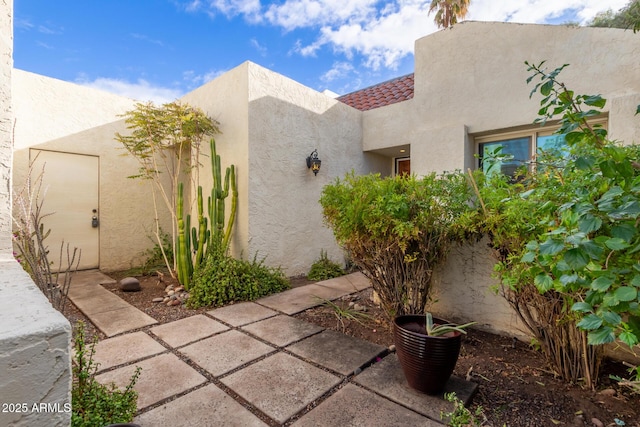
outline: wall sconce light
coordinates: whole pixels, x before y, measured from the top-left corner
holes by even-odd
[[[317,174],[320,169],[321,165],[321,161],[318,157],[317,149],[315,149],[306,159],[308,169],[309,168],[313,171],[314,175],[318,175]]]

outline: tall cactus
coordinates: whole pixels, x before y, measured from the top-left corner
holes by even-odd
[[[177,210],[178,237],[176,248],[177,272],[179,282],[188,289],[194,271],[198,269],[209,250],[220,249],[227,252],[236,215],[238,196],[235,169],[233,165],[226,169],[223,186],[221,176],[220,157],[216,151],[214,139],[210,141],[213,182],[211,195],[208,199],[208,213],[210,221],[204,214],[204,207],[202,186],[198,186],[197,195],[197,210],[198,220],[197,225],[191,226],[191,215],[184,215],[184,189],[183,183],[179,183],[178,190]],[[232,195],[230,216],[225,228],[225,200],[229,194],[230,190]],[[211,230],[208,229],[210,222]]]
[[[190,218],[188,214],[185,222],[184,211],[184,189],[183,183],[180,183],[178,187],[177,213],[178,235],[178,240],[176,246],[176,255],[178,280],[186,288],[188,288],[193,271],[193,265],[191,256],[189,228]]]
[[[204,257],[205,251],[209,241],[210,236],[210,232],[208,229],[208,219],[204,215],[203,198],[202,187],[198,186],[197,202],[198,222],[198,228],[194,227],[192,229],[192,242],[195,253],[193,261],[193,269],[194,271],[198,269]]]
[[[220,157],[217,153],[214,139],[212,138],[210,142],[211,150],[211,159],[213,179],[213,187],[208,202],[209,214],[211,221],[211,245],[226,252],[228,249],[232,230],[235,220],[238,193],[234,164],[226,168],[223,186],[220,162]],[[225,199],[229,196],[230,184],[232,197],[230,217],[225,230]]]

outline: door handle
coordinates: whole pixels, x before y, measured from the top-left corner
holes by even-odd
[[[93,209],[93,213],[92,220],[91,224],[93,228],[97,228],[99,225],[99,220],[97,216],[97,209]]]

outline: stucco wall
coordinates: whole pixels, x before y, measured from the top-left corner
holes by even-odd
[[[636,110],[626,111],[615,108],[618,97],[638,96],[640,89],[636,59],[640,54],[640,38],[632,32],[618,29],[484,22],[464,22],[420,39],[415,42],[415,91],[413,100],[364,112],[363,117],[363,150],[374,150],[397,144],[398,136],[411,145],[412,164],[427,162],[422,168],[429,170],[444,170],[441,166],[463,168],[467,166],[469,157],[457,157],[458,163],[452,162],[450,152],[476,152],[472,140],[443,137],[442,131],[450,127],[466,126],[469,134],[491,131],[532,124],[539,107],[539,97],[528,98],[533,86],[526,84],[527,72],[524,60],[535,63],[547,60],[546,67],[551,70],[566,63],[570,64],[559,76],[575,93],[600,94],[609,100],[605,110],[610,112],[609,130],[615,138],[640,140],[636,123],[631,130],[629,118]],[[406,129],[422,129],[423,138],[411,138]],[[431,152],[432,156],[414,157],[417,145],[421,145],[420,152]]]
[[[150,239],[155,229],[155,214],[150,181],[126,178],[138,172],[138,162],[130,156],[122,156],[126,152],[114,138],[116,132],[125,133],[125,123],[121,120],[32,147],[39,149],[99,156],[99,209],[100,217],[99,256],[100,270],[107,271],[122,270],[141,265],[146,256],[145,251],[154,246],[155,242]],[[16,183],[24,182],[29,160],[29,149],[15,151],[14,168],[14,178]],[[169,233],[171,225],[170,218],[162,200],[158,200],[160,225],[165,232]]]
[[[119,115],[134,108],[135,104],[133,100],[71,83],[14,69],[17,80],[13,85],[16,125],[14,169],[14,186],[19,187],[25,182],[29,161],[29,149],[34,148],[69,153],[99,156],[99,214],[100,218],[99,267],[104,271],[122,270],[141,265],[146,256],[145,251],[156,244],[150,238],[155,228],[155,214],[150,182],[126,178],[138,173],[138,163],[131,156],[123,156],[126,152],[114,138],[116,132],[127,134],[126,125]],[[170,218],[162,200],[158,200],[160,224],[164,232],[169,232],[171,225]]]
[[[235,232],[232,247],[234,255],[250,258],[257,254],[259,259],[266,257],[265,264],[283,267],[287,275],[305,274],[313,262],[319,258],[321,249],[327,250],[333,261],[344,262],[344,255],[336,245],[331,231],[324,226],[318,201],[322,187],[352,169],[359,173],[374,171],[390,172],[391,161],[380,156],[362,153],[360,113],[327,96],[253,63],[246,62],[180,99],[200,108],[219,121],[222,134],[215,137],[223,168],[231,164],[236,164],[239,196]],[[317,177],[307,168],[305,159],[316,147],[323,164]],[[209,160],[205,158],[199,179],[206,193],[211,184]]]
[[[444,265],[435,272],[433,280],[433,298],[435,302],[430,309],[443,318],[453,321],[474,321],[478,323],[477,327],[491,332],[522,337],[530,335],[503,297],[496,292],[499,281],[492,277],[495,260],[488,246],[488,242],[486,238],[475,244],[455,245],[452,249]]]
[[[55,311],[30,278],[13,258],[11,243],[11,171],[13,115],[11,106],[12,98],[11,90],[13,35],[12,26],[13,0],[0,0],[0,84],[0,264],[0,293],[4,301],[0,326],[0,394],[3,404],[23,404],[27,406],[1,408],[0,417],[0,426],[45,426],[70,424],[70,407],[64,407],[71,404],[70,324],[59,312]],[[34,411],[33,404],[49,404],[44,411]]]
[[[13,302],[4,305],[0,327],[0,394],[3,404],[26,404],[18,409],[8,407],[0,413],[0,426],[62,426],[70,424],[71,384],[71,372],[70,349],[71,327],[66,318],[52,307],[46,298],[16,261],[4,259],[0,263],[0,290],[5,300]],[[41,404],[48,404],[40,413],[39,409]]]
[[[288,276],[307,273],[312,263],[319,258],[321,250],[326,250],[330,258],[337,262],[344,263],[344,254],[336,244],[331,230],[324,226],[319,198],[323,187],[352,170],[359,174],[375,171],[390,172],[390,162],[382,156],[362,154],[361,146],[362,130],[359,112],[323,94],[255,64],[249,64],[249,174],[251,178],[249,190],[249,256],[266,257],[266,264],[283,267]],[[306,159],[314,149],[318,149],[318,155],[323,163],[317,177],[307,168]]]
[[[16,118],[15,137],[15,148],[20,149],[39,144],[79,132],[117,120],[118,115],[133,108],[135,101],[121,96],[21,70],[14,69],[13,81],[14,101],[14,110]]]
[[[13,61],[12,56],[13,39],[12,16],[13,0],[0,0],[0,42],[0,259],[11,256],[11,231],[12,227],[11,216],[11,188],[10,184],[12,151],[12,137],[13,117],[11,103],[12,95],[11,86]]]

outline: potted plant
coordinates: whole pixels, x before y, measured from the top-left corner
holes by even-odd
[[[472,322],[461,325],[455,325],[434,317],[428,312],[424,315],[399,315],[394,320],[394,337],[396,352],[405,376],[410,387],[420,392],[428,394],[438,394],[443,390],[455,367],[459,354],[462,334],[466,334],[465,328],[477,322]]]

